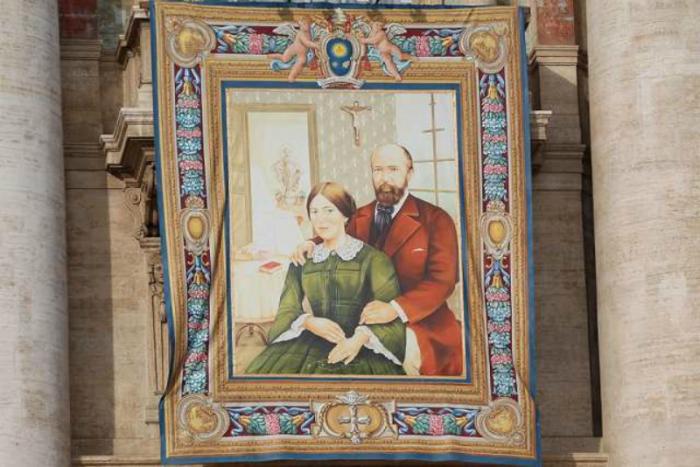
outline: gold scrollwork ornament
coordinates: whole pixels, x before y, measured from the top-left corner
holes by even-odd
[[[195,441],[201,442],[218,440],[226,433],[230,425],[230,419],[225,409],[219,405],[199,394],[185,396],[179,403],[177,409],[177,415],[178,425],[183,435]]]
[[[478,68],[487,73],[495,73],[499,71],[504,67],[507,57],[507,47],[502,25],[467,25],[459,38],[459,48],[467,60],[471,60],[475,62]]]
[[[206,247],[209,235],[210,225],[209,217],[207,211],[203,209],[189,208],[182,211],[181,220],[182,229],[185,240],[186,248],[196,256],[201,255]]]
[[[520,407],[516,401],[508,398],[501,398],[495,400],[486,408],[480,412],[476,419],[476,429],[486,440],[504,443],[511,445],[522,445],[525,441],[523,422],[523,416]]]
[[[480,230],[487,253],[497,259],[502,258],[504,254],[508,253],[512,236],[513,229],[511,220],[508,214],[500,212],[489,211],[483,214],[480,221]]]
[[[203,60],[216,45],[216,36],[212,28],[204,22],[186,18],[172,17],[168,18],[166,27],[167,33],[166,50],[171,59],[178,65],[185,68],[192,68]]]

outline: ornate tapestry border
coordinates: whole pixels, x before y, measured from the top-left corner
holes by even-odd
[[[518,18],[513,8],[420,10],[420,22],[408,11],[396,8],[383,13],[409,26],[394,30],[391,42],[415,60],[471,60],[477,67],[482,192],[478,225],[483,272],[480,280],[486,333],[484,341],[487,356],[490,394],[487,405],[461,405],[456,401],[445,407],[384,401],[375,403],[369,397],[351,391],[335,399],[265,405],[220,403],[211,380],[211,325],[212,260],[220,251],[210,252],[210,233],[219,231],[212,225],[210,173],[219,169],[208,165],[207,147],[222,136],[208,133],[205,93],[207,67],[216,64],[218,57],[244,55],[246,59],[287,48],[292,39],[288,23],[280,22],[279,9],[219,7],[213,2],[196,4],[156,2],[151,6],[156,117],[161,110],[166,118],[158,117],[157,146],[159,173],[160,209],[171,342],[175,342],[173,364],[182,371],[171,371],[171,381],[161,409],[164,463],[289,458],[344,458],[351,446],[362,443],[364,454],[353,451],[353,458],[433,459],[494,461],[493,456],[511,456],[502,460],[524,465],[537,462],[538,442],[533,401],[533,324],[527,314],[532,305],[531,242],[529,215],[529,181],[527,145],[527,125],[523,125],[522,39],[516,37]],[[362,86],[364,79],[381,81],[386,74],[399,80],[409,65],[382,60],[379,42],[368,45],[367,58],[381,66],[381,72],[354,67],[349,78],[321,60],[320,87]],[[368,19],[358,26],[369,38],[375,21],[383,20],[382,12],[344,5],[327,18],[329,32],[345,18],[343,10],[366,13]],[[314,5],[314,9],[286,10],[302,26],[305,17],[319,18],[338,5]],[[336,427],[327,414],[345,412],[350,429]],[[289,71],[289,79],[313,79],[313,74],[303,67]],[[467,22],[455,25],[454,17],[463,17]],[[280,454],[260,454],[261,447]],[[177,164],[162,154],[175,154]],[[273,62],[273,70],[288,70]],[[255,63],[249,71],[259,72]]]

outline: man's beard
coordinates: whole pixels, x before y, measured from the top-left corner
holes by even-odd
[[[398,203],[404,195],[406,186],[400,187],[388,184],[387,182],[383,182],[380,186],[375,188],[376,199],[380,204],[389,205],[394,205]]]

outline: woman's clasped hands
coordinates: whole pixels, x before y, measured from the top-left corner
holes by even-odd
[[[304,321],[304,328],[316,335],[336,345],[331,351],[328,356],[328,363],[332,364],[337,363],[342,361],[346,365],[353,361],[363,347],[369,340],[369,336],[364,332],[357,332],[351,337],[347,338],[344,332],[340,326],[332,320],[325,318],[311,316]]]

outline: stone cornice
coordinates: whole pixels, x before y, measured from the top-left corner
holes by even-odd
[[[101,41],[97,39],[62,39],[60,43],[60,56],[61,60],[91,60],[98,61],[101,56],[102,48]]]
[[[532,67],[536,65],[555,66],[577,66],[579,62],[579,45],[538,45],[534,46],[530,53],[529,60],[529,66]]]
[[[91,158],[102,155],[100,143],[88,142],[65,142],[63,145],[64,155],[67,157],[87,157]]]
[[[144,24],[150,21],[148,2],[139,2],[139,4],[133,6],[130,14],[124,34],[120,34],[116,52],[116,58],[122,67],[126,66],[129,56],[130,51],[139,45],[140,39],[140,29]]]
[[[161,465],[161,461],[159,457],[151,456],[139,456],[99,455],[81,455],[73,457],[72,461],[73,465],[78,466],[90,467],[95,466],[123,466],[146,465]],[[558,465],[585,466],[589,467],[596,466],[604,467],[608,466],[609,459],[607,454],[603,453],[588,452],[548,453],[544,452],[543,458],[544,464],[555,463]]]
[[[113,134],[102,135],[100,139],[105,157],[105,166],[107,171],[124,181],[127,186],[140,186],[146,164],[152,159],[154,146],[153,113],[152,109],[134,108],[121,108]]]
[[[131,456],[109,455],[79,455],[72,458],[72,465],[77,466],[84,466],[88,467],[97,466],[124,466],[147,465],[161,465],[161,459],[156,456]]]
[[[533,178],[533,187],[535,191],[582,191],[583,158],[586,146],[582,144],[554,144],[546,142],[539,146],[539,150],[533,157],[533,170],[535,174]]]
[[[579,466],[582,467],[594,467],[598,466],[603,467],[608,467],[609,458],[607,454],[602,453],[571,452],[573,453],[559,454],[548,454],[546,452],[543,456],[543,461],[545,465],[550,463],[554,465],[569,465],[573,467]]]

